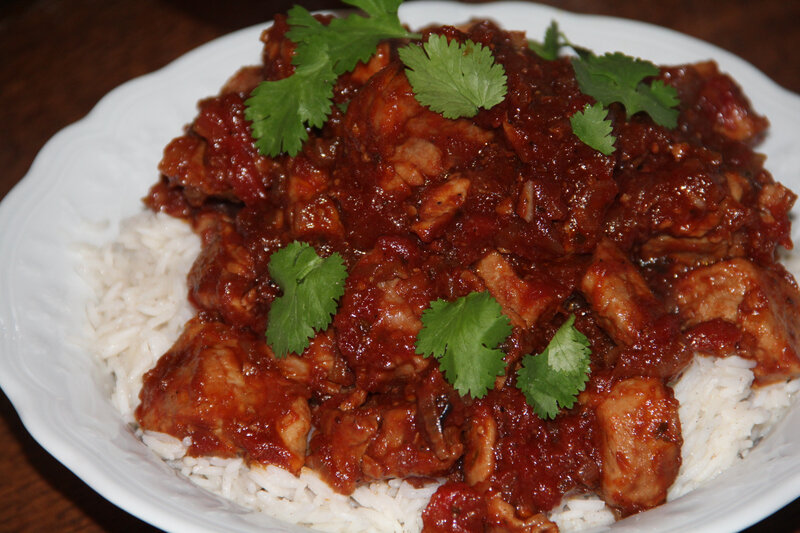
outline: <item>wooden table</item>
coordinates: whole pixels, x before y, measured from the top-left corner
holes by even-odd
[[[224,2],[181,0],[41,0],[34,2],[16,0],[0,4],[0,199],[23,177],[36,154],[48,138],[65,126],[83,117],[105,93],[127,80],[159,68],[198,45],[236,29],[269,20],[276,12],[285,12],[294,2],[282,0],[228,0]],[[704,0],[663,0],[651,3],[640,0],[552,0],[543,2],[574,11],[620,16],[662,25],[707,40],[750,61],[782,86],[800,93],[800,71],[796,55],[800,47],[800,2],[782,0],[740,1]],[[7,397],[0,394],[0,531],[146,531],[154,529],[107,502],[46,453],[26,432]],[[770,532],[800,531],[800,499],[747,531]],[[341,7],[331,0],[300,2],[310,9]]]

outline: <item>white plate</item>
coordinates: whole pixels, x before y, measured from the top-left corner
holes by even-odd
[[[302,531],[263,517],[256,517],[180,478],[144,447],[125,426],[109,402],[110,379],[75,341],[83,327],[83,305],[88,291],[77,275],[72,243],[86,239],[81,230],[85,221],[113,221],[105,239],[113,236],[117,221],[140,210],[140,199],[157,177],[156,166],[165,145],[194,117],[196,100],[214,93],[239,66],[259,62],[261,25],[233,33],[192,51],[160,71],[127,83],[108,94],[86,118],[58,133],[41,151],[25,179],[0,204],[0,384],[14,405],[27,429],[48,451],[108,500],[153,525],[171,531]],[[713,58],[739,81],[757,111],[770,117],[771,133],[760,149],[769,155],[767,166],[779,181],[800,191],[800,153],[797,126],[800,122],[800,97],[779,87],[745,61],[708,44],[662,28],[619,19],[572,14],[532,4],[504,3],[481,5],[429,2],[403,4],[400,16],[414,29],[430,23],[461,23],[473,18],[492,18],[508,29],[525,30],[530,37],[540,39],[553,18],[572,41],[599,51],[622,51],[667,65]],[[671,503],[614,524],[613,531],[735,531],[752,524],[800,496],[800,406],[795,406],[775,432],[741,463],[705,487]],[[800,271],[795,261],[789,267],[797,275]]]

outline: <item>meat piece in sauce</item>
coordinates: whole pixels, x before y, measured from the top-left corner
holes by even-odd
[[[543,272],[536,272],[524,279],[517,275],[513,268],[505,258],[497,250],[488,254],[476,264],[476,273],[482,279],[490,293],[500,304],[504,312],[515,326],[528,329],[536,324],[542,314],[554,311],[567,295],[567,290],[556,282],[550,276]]]
[[[202,249],[191,268],[188,277],[190,299],[199,309],[218,314],[228,323],[246,325],[257,331],[265,327],[267,304],[278,295],[277,287],[268,285],[259,291],[257,280],[256,262],[229,218],[217,214],[209,213],[198,216],[195,220],[195,228],[202,238]]]
[[[677,89],[680,100],[689,104],[683,111],[684,120],[691,124],[692,130],[703,138],[704,143],[717,144],[720,138],[728,140],[743,142],[752,145],[757,142],[768,127],[768,121],[754,111],[741,89],[730,77],[719,71],[715,62],[708,61],[699,63],[664,69],[664,79]]]
[[[739,258],[692,270],[673,286],[673,298],[687,327],[718,320],[736,325],[742,336],[738,347],[740,355],[756,360],[754,371],[757,380],[764,382],[800,376],[800,326],[797,321],[800,311],[800,293],[795,282],[781,268],[768,269],[760,267],[749,261]]]
[[[172,187],[179,186],[183,188],[185,196],[191,205],[200,206],[209,197],[224,200],[238,199],[252,204],[264,199],[271,183],[270,172],[274,166],[273,162],[258,152],[253,143],[249,125],[244,116],[245,93],[229,93],[200,102],[200,111],[189,133],[172,141],[166,148],[159,169],[168,179]]]
[[[653,378],[629,378],[613,385],[608,393],[597,399],[596,411],[600,438],[600,451],[602,462],[602,477],[601,494],[609,505],[621,509],[624,514],[629,514],[661,504],[665,501],[668,487],[674,482],[680,468],[682,442],[678,412],[678,402],[673,397],[671,391],[660,380]]]
[[[486,501],[482,494],[464,483],[448,483],[438,488],[423,513],[423,533],[470,533],[486,530],[486,523],[488,510]]]
[[[515,515],[514,510],[497,495],[487,501],[485,496],[464,483],[448,483],[439,488],[432,497],[430,503],[423,513],[423,533],[472,533],[481,531],[498,532],[517,531],[527,533],[555,533],[559,528],[542,513],[537,514],[523,519]]]
[[[465,426],[463,471],[465,481],[490,503],[487,512],[511,531],[528,531],[526,521],[552,508],[569,491],[596,487],[599,483],[599,463],[596,421],[592,409],[580,407],[553,420],[543,420],[536,416],[520,391],[514,387],[505,386],[476,401],[468,408],[469,418]]]
[[[396,380],[409,378],[428,367],[431,361],[415,353],[416,335],[422,326],[420,316],[431,300],[432,294],[430,281],[421,268],[420,248],[411,239],[393,238],[382,238],[375,248],[361,258],[351,270],[347,280],[339,311],[334,319],[339,349],[356,376],[356,384],[368,391],[380,390]]]
[[[622,253],[611,241],[605,240],[600,242],[593,254],[592,261],[581,282],[581,290],[595,312],[601,325],[619,345],[634,345],[649,330],[660,315],[665,313],[663,307],[648,286],[641,272]]]
[[[299,156],[292,161],[287,170],[289,176],[287,186],[287,193],[288,205],[285,211],[292,238],[308,241],[314,239],[337,240],[344,238],[344,228],[341,222],[339,207],[327,193],[330,177],[326,169],[315,166],[307,157]]]
[[[505,35],[504,46],[495,45],[494,54],[506,67],[509,91],[500,120],[502,131],[516,156],[515,165],[521,170],[516,182],[512,203],[515,213],[524,223],[517,227],[513,223],[505,227],[534,238],[539,253],[550,251],[558,255],[574,253],[589,253],[603,234],[604,215],[617,194],[617,185],[612,177],[614,161],[585,145],[573,133],[568,119],[592,100],[579,90],[569,61],[541,61],[533,54],[522,54],[519,47],[507,45],[514,42],[515,35]],[[492,35],[490,26],[475,24],[472,39]],[[535,250],[525,252],[515,248],[514,252],[524,257]]]
[[[290,380],[308,387],[316,395],[323,396],[339,394],[354,384],[353,374],[337,350],[332,329],[319,333],[311,340],[307,349],[301,354],[290,353],[284,358],[275,360],[275,364],[279,369],[282,375]]]
[[[243,456],[250,461],[276,465],[297,473],[305,462],[306,442],[311,425],[311,415],[305,389],[284,378],[270,363],[271,355],[263,342],[237,328],[220,323],[196,318],[189,322],[178,341],[145,376],[136,418],[144,428],[192,440],[188,452],[193,455]]]
[[[523,517],[519,516],[517,510],[509,504],[498,494],[494,494],[487,503],[487,525],[486,530],[494,532],[496,531],[501,532],[510,531],[524,533],[558,533],[558,527],[547,518],[546,514],[542,512]]]
[[[616,367],[617,376],[648,375],[669,378],[677,374],[692,357],[680,335],[679,322],[676,316],[668,313],[664,303],[650,289],[641,271],[609,240],[602,240],[594,251],[591,262],[581,282],[580,288],[594,312],[598,323],[618,345]]]
[[[455,212],[464,202],[471,185],[470,177],[457,174],[457,168],[468,166],[492,138],[491,134],[468,120],[449,120],[417,103],[401,65],[397,62],[392,62],[373,76],[355,96],[339,128],[342,143],[340,164],[335,167],[332,177],[342,184],[336,196],[350,245],[364,250],[372,248],[380,235],[406,235],[411,229],[426,243],[441,234],[444,226],[451,221]],[[420,194],[419,206],[411,208],[409,200]]]
[[[433,371],[421,382],[412,382],[378,394],[367,395],[365,391],[357,389],[348,395],[335,396],[314,410],[315,431],[311,438],[308,461],[332,486],[345,493],[351,493],[358,481],[405,476],[420,476],[433,477],[445,475],[462,454],[460,418],[454,411],[458,409],[459,399],[437,371]]]

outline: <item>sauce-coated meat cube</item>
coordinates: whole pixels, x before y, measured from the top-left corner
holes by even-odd
[[[800,375],[800,325],[796,319],[800,314],[800,293],[796,285],[782,270],[762,268],[743,258],[718,263],[691,271],[674,286],[673,298],[687,327],[718,319],[736,324],[744,336],[738,347],[742,356],[755,359],[757,363],[754,372],[757,380],[764,382]]]
[[[615,384],[608,395],[603,398],[596,409],[601,438],[600,451],[602,458],[602,494],[606,502],[628,514],[656,506],[665,500],[668,488],[676,478],[680,465],[682,440],[678,415],[678,402],[673,397],[670,390],[660,380],[652,378],[631,378]]]
[[[296,473],[305,462],[306,440],[312,422],[305,389],[289,381],[270,365],[271,354],[263,343],[235,328],[219,322],[207,322],[197,318],[189,322],[179,340],[144,377],[144,387],[140,396],[141,402],[135,413],[143,429],[167,433],[180,438],[190,437],[189,454],[196,455],[243,456],[260,463],[277,465]]]

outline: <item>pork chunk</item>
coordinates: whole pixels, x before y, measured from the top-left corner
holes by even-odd
[[[411,227],[412,231],[418,235],[424,242],[430,242],[455,215],[464,202],[470,186],[469,178],[453,178],[426,192],[419,209],[419,219]]]
[[[753,358],[757,362],[754,372],[757,381],[764,383],[788,377],[800,377],[800,325],[796,320],[800,313],[800,293],[795,282],[785,272],[763,268],[743,258],[737,258],[691,271],[674,285],[672,297],[687,328],[717,319],[736,324],[742,333],[742,340],[738,348],[741,356]]]
[[[540,279],[534,279],[530,277],[524,279],[518,276],[509,262],[498,251],[492,251],[480,260],[476,266],[476,272],[485,284],[491,294],[500,304],[515,326],[526,328],[533,326],[542,314],[559,303],[565,296],[563,290],[545,276]]]
[[[430,406],[452,394],[442,387],[440,378],[438,387],[408,385],[401,390],[393,390],[383,394],[369,396],[362,390],[345,397],[333,397],[316,408],[314,413],[315,431],[310,442],[308,464],[319,472],[339,492],[349,494],[355,489],[359,481],[408,476],[443,476],[462,455],[461,430],[457,416],[446,416],[447,409],[437,412],[439,430],[433,435],[426,420]]]
[[[305,390],[281,376],[279,372],[271,367],[268,348],[251,334],[219,322],[207,322],[199,318],[191,320],[176,343],[145,376],[136,418],[144,429],[170,434],[178,438],[192,438],[189,453],[193,455],[245,456],[260,463],[276,465],[296,473],[304,463],[307,437],[311,426],[311,415]]]
[[[250,325],[255,331],[262,331],[266,328],[267,304],[275,298],[277,291],[274,287],[259,285],[257,262],[230,218],[210,212],[197,217],[195,227],[203,242],[202,250],[196,259],[188,275],[189,296],[194,305],[201,310],[219,314],[226,322]]]
[[[598,316],[601,325],[618,344],[627,345],[633,344],[650,329],[658,316],[663,313],[663,306],[649,288],[642,274],[611,241],[605,240],[599,244],[594,253],[592,261],[581,282],[580,288],[589,303]]]
[[[495,462],[494,449],[497,443],[498,433],[496,422],[487,408],[478,407],[469,422],[465,436],[464,473],[466,482],[471,486],[486,481],[495,470]]]
[[[615,384],[608,395],[603,398],[596,410],[600,431],[600,450],[602,461],[602,494],[606,502],[628,514],[651,508],[664,502],[668,488],[676,478],[680,465],[680,451],[682,443],[678,413],[678,404],[671,392],[660,380],[653,378],[629,378]]]
[[[264,200],[271,182],[271,170],[276,164],[259,153],[252,140],[249,124],[244,115],[246,94],[230,93],[204,100],[199,104],[200,112],[186,134],[173,140],[165,149],[164,156],[159,164],[159,169],[172,187],[182,187],[187,200],[194,206],[200,206],[209,199],[239,201],[252,205]]]
[[[431,300],[431,283],[421,268],[419,247],[408,239],[384,237],[380,239],[376,247],[360,258],[349,274],[341,304],[333,323],[337,336],[338,349],[355,375],[357,386],[371,392],[378,391],[395,379],[404,379],[422,371],[430,365],[430,360],[415,353],[416,335],[422,327],[421,316]]]

